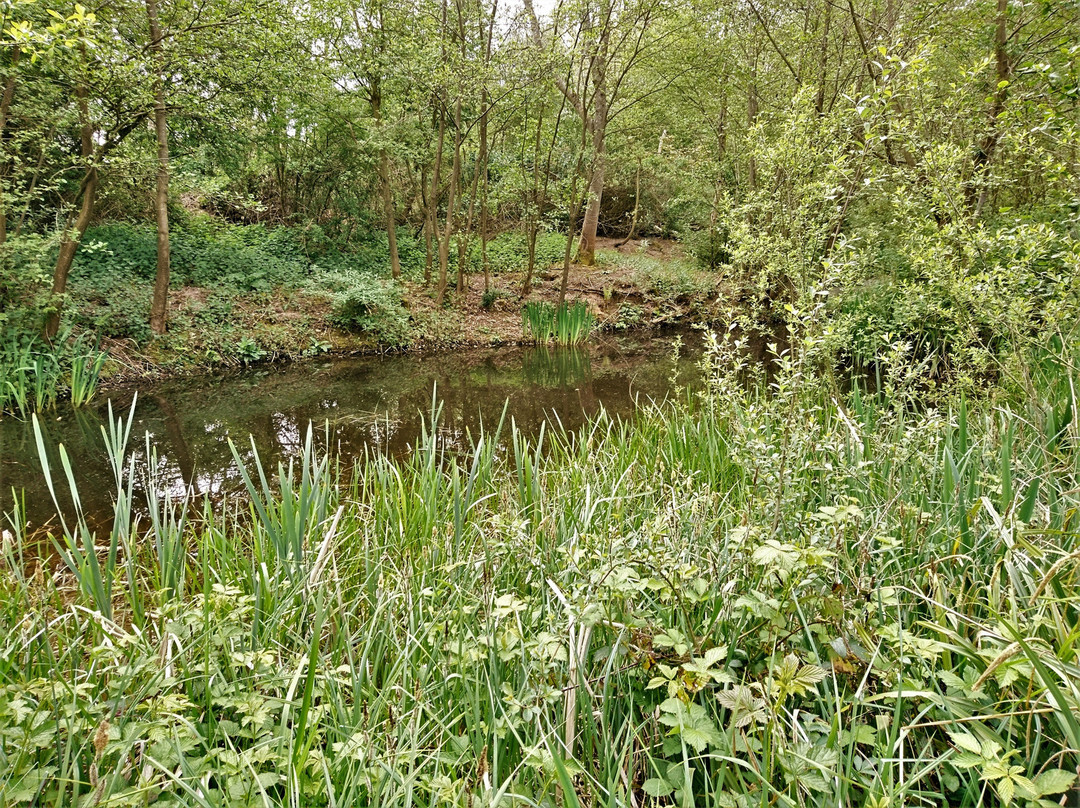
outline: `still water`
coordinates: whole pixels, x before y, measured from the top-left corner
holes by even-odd
[[[40,418],[62,508],[68,511],[71,500],[62,481],[57,446],[62,443],[73,466],[83,508],[92,525],[110,521],[114,484],[100,428],[106,423],[109,399],[115,412],[127,412],[136,401],[129,453],[138,468],[146,465],[146,434],[162,459],[158,486],[175,493],[190,488],[197,495],[221,496],[242,486],[228,442],[229,438],[247,455],[252,439],[267,470],[294,457],[303,444],[309,424],[313,424],[317,443],[348,463],[372,450],[402,457],[415,446],[426,424],[430,429],[433,395],[442,407],[437,436],[447,451],[463,450],[482,429],[493,430],[503,413],[527,434],[536,434],[544,422],[559,422],[568,429],[578,428],[603,408],[612,416],[628,418],[641,403],[670,396],[676,387],[696,385],[701,338],[693,331],[653,336],[607,336],[582,348],[504,347],[433,354],[331,359],[166,381],[134,390],[119,391],[83,410],[59,409]],[[14,490],[25,503],[25,516],[31,533],[52,526],[56,510],[46,486],[31,425],[11,418],[0,419],[0,510],[11,513]]]

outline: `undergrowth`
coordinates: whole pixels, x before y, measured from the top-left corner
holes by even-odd
[[[154,487],[158,460],[152,444],[131,449],[131,416],[114,418],[104,434],[118,490],[112,533],[97,536],[75,509],[50,549],[29,544],[18,514],[9,515],[0,592],[0,791],[6,804],[710,806],[1054,805],[1075,783],[1080,756],[1078,470],[1073,356],[1044,351],[1027,363],[1026,396],[954,402],[937,410],[913,406],[895,373],[877,391],[841,393],[803,365],[807,344],[779,357],[769,382],[750,370],[732,341],[715,337],[704,365],[706,391],[646,410],[631,424],[601,416],[579,433],[548,429],[532,439],[504,423],[462,456],[442,451],[433,427],[403,460],[374,455],[353,473],[313,450],[312,435],[290,466],[268,470],[248,444],[232,446],[248,501],[203,506]],[[70,475],[63,457],[52,473],[56,498],[66,500]],[[150,493],[146,516],[131,505],[138,486]]]

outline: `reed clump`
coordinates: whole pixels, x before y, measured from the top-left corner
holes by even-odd
[[[550,303],[541,301],[530,301],[523,306],[523,333],[526,340],[540,344],[553,343],[560,345],[577,345],[587,340],[595,325],[595,318],[584,301],[565,303],[555,306]]]
[[[76,407],[84,406],[95,397],[107,355],[84,337],[75,338],[66,333],[50,342],[13,333],[0,346],[0,414],[9,413],[25,419],[33,412],[43,412],[53,409],[59,400],[66,398]]]

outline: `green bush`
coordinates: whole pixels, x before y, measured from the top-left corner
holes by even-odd
[[[725,228],[717,226],[690,230],[682,237],[682,242],[687,251],[704,267],[714,269],[731,262],[731,253],[728,234]]]
[[[912,228],[906,235],[890,234],[882,247],[871,243],[845,252],[834,268],[837,280],[830,312],[833,316],[829,342],[840,361],[873,367],[890,351],[899,351],[929,379],[963,378],[969,381],[981,375],[996,373],[1001,361],[1030,341],[1043,341],[1073,320],[1080,309],[1080,287],[1076,280],[1080,266],[1080,246],[1062,226],[1023,222],[995,228],[955,225]]]
[[[190,224],[172,227],[170,234],[171,285],[225,286],[240,291],[268,291],[281,285],[298,286],[309,272],[309,262],[294,231],[284,228],[267,229],[262,224],[242,227],[226,226],[196,220]],[[156,232],[152,226],[112,221],[87,230],[73,267],[72,279],[97,279],[107,275],[152,282],[156,272]]]
[[[320,272],[313,285],[313,289],[329,293],[332,306],[331,322],[336,326],[350,332],[367,334],[383,345],[398,347],[408,341],[410,335],[409,316],[401,303],[402,291],[397,283],[354,271]]]
[[[94,331],[101,337],[116,339],[131,339],[141,346],[149,343],[153,336],[148,321],[152,295],[152,282],[133,283],[130,277],[117,270],[109,270],[90,278],[83,276],[72,279],[69,292],[75,304],[68,307],[64,319],[77,327]]]
[[[35,235],[11,237],[0,247],[0,332],[6,335],[25,332],[34,334],[40,330],[48,309],[52,262],[50,253],[54,245],[51,239]]]

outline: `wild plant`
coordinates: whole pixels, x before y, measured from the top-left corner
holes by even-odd
[[[584,301],[560,304],[557,308],[546,302],[529,301],[523,308],[523,333],[527,340],[538,343],[554,342],[560,345],[575,345],[586,341],[595,324],[595,318]]]
[[[717,336],[705,364],[710,383],[692,400],[646,407],[631,423],[600,416],[572,434],[553,424],[531,437],[508,423],[459,456],[440,442],[437,406],[422,441],[405,458],[371,457],[350,475],[307,442],[292,464],[267,470],[254,452],[233,451],[251,503],[204,504],[200,518],[160,522],[168,551],[136,554],[135,577],[172,594],[146,601],[141,625],[134,616],[124,542],[114,563],[113,620],[106,621],[84,541],[64,557],[82,584],[24,569],[34,552],[16,530],[6,538],[0,612],[8,630],[0,642],[0,737],[5,758],[0,785],[8,801],[50,805],[92,798],[223,804],[759,805],[1054,804],[1076,783],[1080,751],[1077,634],[1077,463],[1070,357],[1051,351],[1030,362],[1041,396],[993,403],[959,396],[937,410],[856,383],[846,391],[815,370],[809,325],[764,375],[751,373],[734,340]],[[112,447],[123,443],[122,424],[109,432]]]

